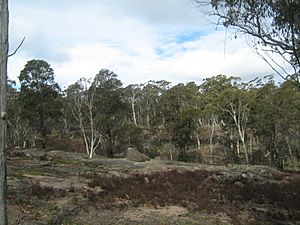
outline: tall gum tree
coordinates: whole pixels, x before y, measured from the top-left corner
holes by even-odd
[[[202,104],[202,108],[200,116],[201,116],[201,126],[207,126],[210,132],[209,136],[210,154],[210,160],[212,164],[213,158],[213,141],[215,133],[216,128],[220,125],[220,112],[222,111],[220,105],[221,101],[219,101],[220,95],[224,90],[231,87],[233,82],[239,78],[233,77],[227,77],[224,75],[218,75],[210,78],[206,78],[200,86]]]
[[[106,148],[106,153],[108,157],[113,157],[121,134],[123,132],[122,129],[124,125],[126,116],[130,110],[127,105],[125,99],[124,89],[122,87],[122,82],[117,78],[118,76],[113,72],[106,69],[102,69],[96,75],[92,84],[91,88],[94,89],[96,94],[95,99],[95,103],[97,114],[97,120],[95,125],[97,130],[101,133],[105,142]]]
[[[242,148],[244,152],[247,165],[249,165],[250,161],[251,153],[249,148],[247,144],[247,132],[249,124],[249,119],[254,98],[255,92],[247,88],[248,84],[244,84],[237,86],[233,86],[222,91],[220,95],[220,106],[223,111],[229,115],[233,121],[237,130],[239,138],[242,144]]]
[[[22,116],[30,121],[30,125],[35,128],[36,132],[41,135],[43,148],[46,148],[46,142],[47,134],[51,128],[50,124],[59,116],[60,112],[61,106],[59,101],[60,89],[59,85],[55,82],[54,77],[54,72],[49,63],[43,60],[38,60],[34,59],[27,62],[24,68],[20,73],[19,79],[21,84],[20,95],[20,103],[22,107]]]
[[[96,150],[101,141],[101,136],[99,132],[95,128],[95,88],[91,86],[91,80],[85,78],[81,78],[75,83],[69,86],[66,91],[66,99],[72,114],[80,129],[81,134],[84,141],[86,152],[88,157],[91,158],[96,154],[95,150]]]

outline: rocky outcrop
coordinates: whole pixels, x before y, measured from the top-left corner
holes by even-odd
[[[137,162],[144,162],[150,160],[150,158],[146,155],[142,153],[141,153],[135,149],[133,148],[129,148],[128,147],[126,156],[127,160]]]

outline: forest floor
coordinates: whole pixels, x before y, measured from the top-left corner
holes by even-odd
[[[259,225],[300,224],[300,174],[291,172],[280,172],[271,168],[262,166],[230,166],[226,167],[168,161],[152,160],[141,163],[131,162],[124,159],[110,159],[97,156],[91,160],[87,159],[84,154],[59,151],[51,151],[47,152],[36,150],[13,151],[8,158],[8,206],[9,224],[35,225],[42,224],[86,225],[133,224],[147,225],[164,224],[241,225],[246,224]]]

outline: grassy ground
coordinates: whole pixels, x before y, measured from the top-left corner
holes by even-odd
[[[8,181],[9,224],[63,224],[68,225],[91,224],[143,224],[147,225],[162,224],[200,224],[207,225],[218,224],[222,225],[237,224],[300,224],[300,174],[289,172],[283,173],[267,167],[258,166],[252,167],[239,166],[223,167],[175,162],[153,160],[143,163],[136,163],[121,159],[111,159],[96,157],[92,160],[86,159],[84,155],[77,153],[70,153],[58,151],[44,152],[40,150],[15,151],[8,160]]]

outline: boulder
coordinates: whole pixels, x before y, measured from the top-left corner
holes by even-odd
[[[150,158],[146,155],[142,153],[141,153],[135,149],[133,148],[129,148],[128,147],[126,156],[127,160],[137,162],[144,162],[150,160]]]

